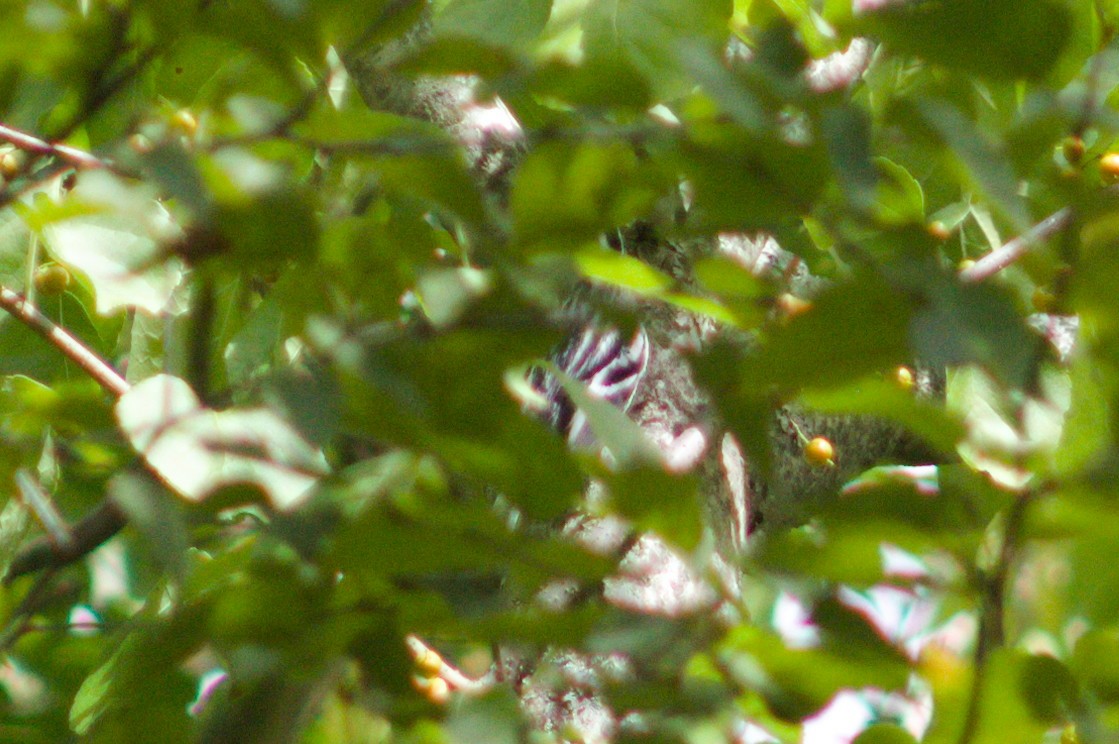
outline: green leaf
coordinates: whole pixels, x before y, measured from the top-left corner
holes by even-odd
[[[1073,683],[1062,665],[1054,659],[1045,660],[1028,655],[1014,649],[1000,648],[993,651],[984,671],[981,704],[974,740],[986,744],[1001,742],[1025,744],[1038,741],[1052,724],[1064,719],[1064,712],[1074,700]]]
[[[924,279],[926,302],[912,317],[910,330],[911,340],[916,356],[932,366],[955,366],[977,362],[1006,383],[1016,386],[1027,385],[1041,339],[1026,326],[1006,292],[991,284],[963,284],[946,275],[929,272]]]
[[[514,178],[510,202],[517,239],[524,245],[542,244],[547,245],[579,244],[595,239],[601,231],[625,224],[647,212],[661,193],[654,172],[640,162],[631,147],[621,142],[603,144],[552,142],[536,147],[522,162]]]
[[[731,0],[591,0],[583,18],[584,49],[589,58],[621,58],[640,71],[661,99],[674,97],[686,89],[687,80],[681,60],[681,50],[695,43],[718,46],[723,44],[732,7]]]
[[[445,328],[458,321],[472,303],[489,291],[492,280],[483,270],[469,268],[438,269],[427,272],[417,281],[417,288],[421,303],[428,318],[436,328]]]
[[[850,386],[836,389],[805,392],[800,399],[808,408],[822,413],[845,414],[867,414],[896,421],[906,427],[942,453],[951,454],[965,433],[961,422],[938,406],[918,398],[912,392],[901,389],[894,383],[876,379],[867,379]]]
[[[904,364],[909,354],[908,334],[911,309],[903,296],[879,278],[862,274],[849,282],[832,286],[814,299],[810,309],[791,318],[785,325],[775,328],[758,348],[750,365],[741,371],[739,388],[754,395],[766,395],[771,390],[794,391],[804,387],[836,388],[870,374]]]
[[[823,192],[832,173],[827,151],[821,143],[793,144],[774,134],[761,137],[740,127],[719,122],[697,124],[689,130],[689,137],[675,150],[665,155],[668,160],[675,163],[694,188],[694,212],[699,225],[712,229],[745,230],[756,228],[768,228],[789,222],[790,217],[808,212]]]
[[[1031,226],[1030,217],[1018,189],[1018,179],[1006,154],[1003,144],[993,138],[989,130],[981,127],[957,107],[945,101],[927,97],[916,101],[902,101],[892,105],[889,114],[891,119],[923,136],[927,136],[938,146],[949,164],[955,164],[968,185],[982,192],[989,199],[992,212],[1010,222],[1016,231],[1023,232]]]
[[[131,526],[143,533],[158,559],[171,575],[181,582],[186,577],[189,542],[185,523],[172,494],[151,478],[125,471],[114,476],[108,485],[108,493],[113,502],[123,513]]]
[[[155,200],[151,190],[100,172],[86,173],[75,190],[62,201],[61,208],[81,208],[91,212],[84,216],[55,220],[51,208],[44,207],[37,218],[44,221],[42,229],[49,251],[59,261],[83,273],[93,286],[98,313],[107,315],[125,308],[138,308],[155,315],[166,307],[174,290],[182,280],[183,268],[178,261],[165,258],[160,243],[178,232],[167,212]]]
[[[214,411],[202,407],[193,391],[183,380],[166,375],[157,375],[140,383],[118,400],[116,411],[121,427],[133,446],[162,478],[188,500],[198,501],[224,485],[251,483],[262,489],[276,509],[285,510],[300,504],[327,468],[322,453],[312,447],[288,424],[269,409]]]
[[[903,167],[884,157],[875,157],[874,164],[880,176],[876,193],[876,215],[886,225],[923,224],[925,217],[924,193],[918,181]]]
[[[853,24],[853,32],[883,39],[888,48],[900,53],[918,56],[931,62],[979,76],[997,79],[1042,78],[1052,69],[1069,37],[1071,20],[1066,4],[1052,0],[994,0],[978,3],[967,0],[939,0],[935,2],[889,4],[857,16]]]
[[[576,254],[576,263],[582,275],[588,279],[622,288],[640,295],[657,295],[675,283],[670,277],[634,257],[598,249],[588,249]]]
[[[800,721],[818,711],[841,689],[871,686],[887,689],[899,689],[905,686],[909,670],[899,653],[887,653],[874,660],[860,656],[857,648],[844,648],[840,640],[821,649],[790,649],[778,638],[757,628],[737,626],[720,645],[724,666],[732,676],[751,688],[761,692],[773,712],[783,720]],[[887,645],[879,639],[879,649]]]
[[[552,0],[451,0],[436,17],[434,24],[435,34],[449,34],[469,36],[498,46],[513,47],[522,47],[533,41],[543,29],[551,12]]]
[[[917,739],[906,729],[896,724],[888,723],[877,723],[865,729],[851,744],[917,744]]]
[[[79,735],[85,735],[109,705],[113,679],[116,674],[115,667],[124,648],[117,649],[113,656],[85,679],[78,691],[71,706],[69,719],[72,730]]]

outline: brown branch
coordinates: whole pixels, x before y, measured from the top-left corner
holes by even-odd
[[[61,567],[81,558],[105,542],[125,525],[125,517],[111,501],[104,501],[100,506],[68,531],[68,539],[60,542],[55,535],[48,535],[37,539],[24,547],[13,560],[4,581],[9,583],[19,576],[46,568]],[[129,383],[107,363],[91,351],[77,339],[47,318],[31,303],[9,288],[0,286],[0,306],[18,320],[53,345],[94,379],[104,389],[118,398],[130,389]]]
[[[4,584],[9,584],[18,577],[44,569],[56,569],[73,563],[91,552],[111,538],[125,526],[126,519],[117,506],[111,500],[105,500],[96,509],[70,528],[70,541],[64,545],[56,543],[50,536],[43,536],[30,542],[14,558],[4,579]]]
[[[1012,567],[1018,556],[1021,545],[1021,535],[1028,507],[1037,492],[1027,491],[1017,495],[1007,512],[1000,549],[995,564],[989,572],[980,572],[978,578],[981,605],[975,651],[973,656],[974,672],[969,705],[959,738],[959,744],[970,744],[978,727],[980,714],[985,697],[986,667],[992,652],[1005,644],[1005,597]]]
[[[106,362],[91,351],[77,339],[57,325],[39,311],[37,307],[9,288],[0,285],[0,307],[57,348],[69,359],[77,365],[108,392],[117,397],[129,391],[130,387],[127,381]]]

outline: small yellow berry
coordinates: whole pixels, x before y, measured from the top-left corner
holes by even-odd
[[[440,655],[428,647],[415,657],[415,664],[417,669],[426,676],[430,677],[434,677],[442,670],[444,662]]]
[[[810,464],[818,466],[833,466],[835,452],[832,443],[827,439],[823,437],[815,437],[808,442],[804,448],[804,455],[806,459]]]
[[[53,296],[65,292],[71,284],[71,274],[64,266],[52,263],[48,263],[38,267],[35,272],[33,279],[36,291],[45,296]]]
[[[23,172],[27,163],[27,155],[23,151],[14,149],[3,153],[0,157],[0,175],[6,180],[11,180],[20,176]]]
[[[958,271],[965,271],[971,268],[976,265],[976,261],[969,258],[965,258],[958,262],[957,267]]]
[[[1111,184],[1119,182],[1119,152],[1109,152],[1101,157],[1099,165],[1101,177],[1104,183]]]
[[[894,371],[894,381],[899,387],[907,391],[912,389],[915,384],[915,378],[912,370],[908,367],[903,365],[897,367]]]
[[[791,318],[804,313],[812,308],[812,303],[791,293],[783,293],[776,298],[776,306],[780,312],[786,319]]]
[[[184,134],[188,136],[193,136],[197,132],[198,126],[198,120],[190,110],[184,108],[175,112],[171,120],[172,125]]]
[[[412,678],[412,682],[415,689],[433,703],[440,705],[444,704],[449,700],[450,694],[450,687],[446,680],[440,677],[421,677],[417,676]]]
[[[936,220],[928,224],[926,228],[928,234],[937,240],[941,241],[945,241],[951,236],[951,232],[943,222]]]

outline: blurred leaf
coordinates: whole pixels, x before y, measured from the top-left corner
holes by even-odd
[[[575,67],[557,60],[544,63],[534,69],[531,78],[532,89],[542,97],[566,102],[572,105],[593,108],[607,107],[644,113],[653,103],[649,82],[630,64],[624,59],[612,58],[590,58]]]
[[[949,378],[947,405],[962,416],[969,432],[967,439],[960,443],[959,451],[963,459],[978,470],[989,472],[999,483],[1011,488],[1021,487],[1030,477],[1022,461],[1027,456],[1039,456],[1040,462],[1047,462],[1060,442],[1064,414],[1068,407],[1068,380],[1060,373],[1050,373],[1041,389],[1045,395],[1023,401],[1001,389],[982,371],[974,367],[968,367],[955,371]]]
[[[608,488],[610,505],[622,516],[633,523],[638,530],[653,532],[686,551],[695,549],[702,535],[703,524],[697,479],[668,473],[661,467],[647,465],[642,467],[609,474],[603,478]]]
[[[290,509],[301,503],[326,468],[324,457],[274,412],[267,409],[216,411],[203,408],[189,386],[181,380],[165,375],[157,375],[138,384],[118,401],[116,411],[122,429],[134,447],[161,476],[185,498],[196,502],[223,485],[249,483],[259,486],[278,510]]]
[[[694,189],[694,210],[700,224],[716,229],[739,230],[770,227],[788,221],[790,217],[808,212],[827,184],[831,168],[826,149],[817,143],[792,143],[772,135],[762,138],[740,127],[721,123],[699,124],[690,132],[691,137],[666,156],[684,173]]]
[[[640,162],[631,148],[622,143],[572,145],[563,141],[540,145],[523,160],[514,178],[510,202],[517,238],[524,244],[543,243],[547,244],[582,243],[593,239],[604,230],[622,225],[645,213],[660,193],[652,172]]]
[[[853,740],[852,744],[916,744],[917,740],[908,730],[896,724],[888,723],[876,723],[863,731]]]
[[[879,187],[876,192],[877,217],[885,224],[893,224],[924,223],[924,196],[920,184],[905,168],[883,157],[877,157],[873,161],[881,178],[877,181]]]
[[[983,680],[982,700],[975,738],[977,742],[1037,742],[1052,724],[1064,719],[1064,712],[1073,701],[1074,685],[1063,665],[1051,658],[1033,657],[1012,649],[996,649],[987,663]]]
[[[952,453],[965,432],[961,423],[937,405],[917,397],[912,392],[901,389],[897,384],[878,379],[865,379],[851,386],[823,391],[808,391],[801,396],[800,400],[813,410],[824,413],[845,414],[868,414],[897,421],[942,453]]]
[[[960,170],[967,182],[986,196],[993,211],[1012,225],[1017,232],[1025,232],[1032,224],[1023,200],[1018,191],[1018,180],[1002,145],[955,106],[947,102],[929,97],[916,101],[899,100],[890,108],[889,116],[898,123],[929,139],[942,148],[941,153]]]
[[[126,184],[121,180],[98,173],[89,173],[81,180],[78,187],[57,207],[48,207],[44,202],[35,219],[41,221],[43,233],[52,254],[61,262],[80,271],[87,276],[94,287],[97,311],[102,314],[110,314],[124,308],[138,308],[153,314],[158,313],[167,305],[173,291],[182,279],[182,268],[177,261],[165,257],[159,242],[178,233],[169,215],[155,200],[149,189]],[[84,216],[56,219],[52,211],[79,207],[90,212]]]
[[[346,422],[378,440],[433,452],[453,466],[495,488],[534,517],[550,519],[566,511],[581,490],[583,477],[566,450],[563,440],[538,422],[525,417],[507,390],[507,374],[523,375],[526,363],[544,355],[556,339],[522,317],[511,325],[457,329],[428,340],[404,337],[371,338],[368,344],[338,336],[339,330],[325,327],[312,330],[312,344],[335,359],[344,373],[339,383],[348,403]],[[488,308],[509,300],[495,293],[470,311],[484,316]],[[505,315],[501,323],[510,324],[514,315]]]
[[[489,290],[491,280],[484,271],[470,268],[438,269],[427,272],[418,280],[417,289],[426,314],[436,328],[445,328],[459,319],[473,301],[483,295]]]
[[[792,392],[804,387],[837,388],[868,374],[904,364],[908,355],[908,328],[911,309],[903,296],[876,276],[866,274],[854,276],[851,281],[828,288],[813,300],[808,310],[791,318],[786,324],[775,328],[752,355],[753,362],[740,372],[739,389],[752,396],[765,395],[774,390]]]
[[[944,0],[940,2],[909,4],[888,4],[857,16],[853,24],[855,32],[877,37],[897,52],[919,56],[932,62],[980,76],[995,78],[1040,78],[1047,74],[1058,58],[1069,36],[1071,19],[1065,4],[1051,0],[1029,0],[1022,2],[999,0],[977,3],[966,0]]]
[[[720,646],[720,656],[733,677],[761,692],[774,713],[784,720],[793,721],[802,720],[818,711],[841,689],[869,686],[891,689],[904,687],[909,667],[898,654],[872,663],[867,659],[852,655],[838,643],[834,649],[790,649],[778,639],[761,630],[740,626],[734,630]]]
[[[87,678],[76,695],[70,711],[70,723],[75,733],[102,740],[129,739],[149,733],[156,726],[170,742],[188,742],[190,727],[186,707],[196,692],[192,682],[179,666],[199,645],[203,629],[197,610],[191,609],[153,622],[127,635],[107,661]],[[148,691],[141,698],[135,695],[140,688]]]
[[[516,47],[525,45],[534,40],[547,23],[552,4],[552,0],[451,0],[436,17],[434,28],[436,33],[461,34],[500,46]]]
[[[256,376],[269,370],[275,359],[275,351],[281,340],[282,308],[275,298],[267,298],[250,312],[247,319],[224,349],[223,356],[229,381],[233,385],[244,384]]]
[[[438,36],[395,65],[392,69],[397,73],[410,76],[472,73],[491,80],[516,72],[519,63],[512,53],[501,46],[503,39],[491,39],[487,42],[485,33],[468,36],[457,36],[454,30],[448,30],[449,36]],[[503,33],[509,29],[501,29],[498,33]]]
[[[589,249],[576,254],[576,262],[581,273],[586,278],[625,289],[640,295],[656,295],[673,284],[673,279],[632,256],[599,250]]]
[[[130,525],[144,533],[158,558],[171,575],[180,581],[185,578],[187,554],[189,546],[187,531],[182,515],[177,509],[171,494],[152,479],[126,471],[115,476],[109,483],[108,495],[125,516]]]
[[[590,59],[621,57],[642,73],[662,99],[675,96],[684,89],[686,79],[681,68],[680,49],[691,43],[722,44],[731,11],[731,2],[725,0],[591,0],[582,20],[585,50]]]
[[[957,366],[969,363],[979,364],[1003,381],[1014,386],[1028,385],[1041,339],[1026,326],[1007,293],[989,284],[963,284],[944,274],[928,272],[923,279],[926,302],[915,313],[910,323],[910,339],[917,357],[931,366]]]

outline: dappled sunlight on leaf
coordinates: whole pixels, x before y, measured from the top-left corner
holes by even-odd
[[[117,403],[117,416],[122,428],[135,448],[160,475],[186,499],[198,501],[225,484],[250,483],[260,487],[275,508],[285,510],[294,508],[303,502],[317,481],[327,470],[323,456],[273,412],[266,409],[216,411],[204,408],[188,385],[180,379],[158,374],[138,384]]]

